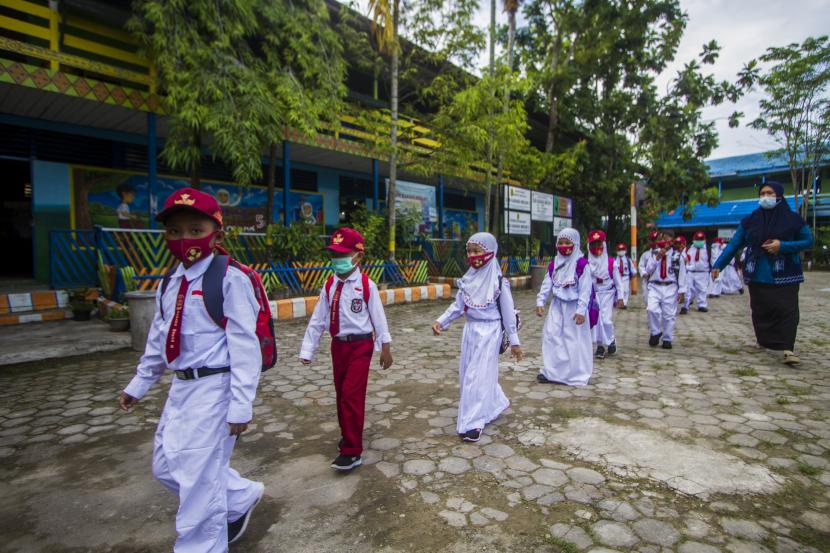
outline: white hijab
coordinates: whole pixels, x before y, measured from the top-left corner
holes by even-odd
[[[496,238],[490,233],[480,232],[473,235],[468,239],[467,244],[475,244],[480,246],[488,253],[493,253],[493,258],[479,269],[469,268],[463,277],[457,280],[458,287],[463,294],[464,303],[468,308],[483,309],[495,303],[501,291],[499,287],[499,278],[502,274],[498,257],[498,247]]]
[[[593,276],[598,279],[607,280],[613,275],[609,274],[609,269],[607,249],[607,245],[604,240],[602,244],[603,249],[601,255],[597,256],[593,255],[590,251],[588,257]]]
[[[570,240],[574,246],[573,252],[568,256],[564,256],[558,253],[554,260],[553,285],[558,288],[570,286],[576,283],[576,269],[578,260],[582,257],[580,246],[580,236],[578,231],[573,228],[564,228],[559,233],[557,239],[564,238]]]

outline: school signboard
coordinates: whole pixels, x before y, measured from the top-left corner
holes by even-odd
[[[526,189],[510,186],[505,186],[505,209],[516,211],[531,212],[532,198],[531,191]]]
[[[531,217],[530,213],[526,213],[509,210],[505,212],[505,233],[512,235],[522,235],[529,236],[531,233]]]
[[[554,195],[550,194],[533,191],[532,194],[532,208],[531,215],[533,221],[549,222],[553,222],[554,214]]]
[[[420,231],[427,232],[431,230],[432,224],[437,222],[438,218],[437,213],[436,188],[433,186],[410,182],[396,180],[395,199],[396,212],[399,213],[410,211],[415,211],[421,215],[422,221],[416,231]],[[387,178],[387,188],[389,183]]]
[[[554,236],[557,236],[561,230],[572,226],[572,219],[559,217],[553,217],[553,230]]]

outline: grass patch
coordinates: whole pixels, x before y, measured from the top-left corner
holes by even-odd
[[[827,534],[824,534],[810,528],[798,527],[792,530],[790,537],[801,544],[813,547],[820,551],[827,553],[830,553],[830,542],[827,538]]]
[[[558,537],[551,536],[547,536],[546,540],[548,544],[552,545],[557,553],[579,553],[580,549],[573,543],[565,539]]]
[[[566,419],[573,419],[582,416],[581,413],[575,410],[567,409],[555,409],[552,414],[559,417]]]
[[[807,476],[816,476],[822,472],[822,468],[814,466],[804,462],[799,462],[797,465],[797,470],[801,473]]]
[[[733,371],[735,375],[743,377],[756,377],[760,375],[757,370],[748,366],[747,368],[740,368]]]
[[[793,402],[789,400],[790,399],[784,396],[778,396],[776,399],[776,403],[780,405],[788,405],[792,403],[794,403]]]

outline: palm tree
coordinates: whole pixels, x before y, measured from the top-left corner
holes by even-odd
[[[397,147],[399,54],[398,27],[400,4],[400,0],[370,0],[369,7],[369,15],[372,20],[378,47],[381,52],[390,56],[391,60],[390,78],[391,82],[390,100],[391,116],[390,156],[389,183],[387,191],[387,209],[389,221],[389,260],[395,260],[395,228],[396,222],[395,199],[395,188],[397,168]]]

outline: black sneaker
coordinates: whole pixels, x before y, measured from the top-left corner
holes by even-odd
[[[467,431],[464,435],[463,440],[469,442],[478,442],[481,438],[482,433],[482,429],[478,428]]]
[[[661,336],[662,338],[662,333],[654,335],[651,335],[649,341],[649,346],[654,347],[656,347],[659,343]]]
[[[709,311],[708,308],[704,307],[700,307],[702,308],[698,308],[698,312],[702,312],[705,313]]]
[[[662,343],[662,348],[665,349],[672,349],[672,342],[670,341],[664,340]]]
[[[536,378],[537,382],[542,384],[551,383],[551,381],[545,377],[542,373],[538,373]]]
[[[720,296],[720,294],[716,294],[718,295],[711,295],[708,297],[715,298],[719,298]]]
[[[360,456],[352,456],[340,455],[332,462],[331,467],[339,471],[349,471],[362,464],[362,460]]]
[[[744,288],[740,288],[742,289],[739,289],[739,294],[743,295],[744,293]]]
[[[608,346],[607,353],[610,356],[614,355],[617,351],[617,347],[615,342],[613,342]]]
[[[605,348],[602,346],[598,346],[596,351],[595,353],[595,357],[599,359],[604,359],[606,356],[605,352]]]
[[[228,522],[227,526],[228,538],[228,544],[232,544],[240,539],[244,533],[254,509],[260,501],[264,493],[264,487],[263,490],[252,505],[244,515],[234,522]]]
[[[680,311],[680,315],[684,315],[688,313],[688,309],[686,307],[682,307]]]

